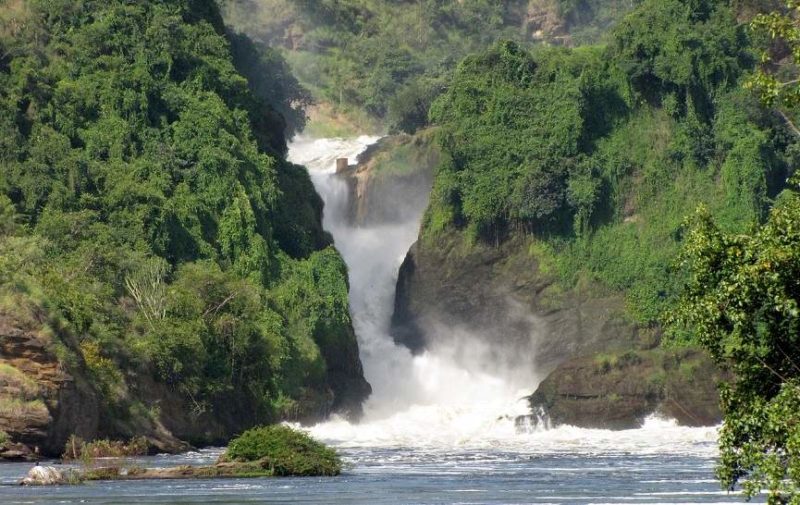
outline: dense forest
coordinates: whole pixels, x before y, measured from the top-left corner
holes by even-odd
[[[440,127],[441,146],[448,157],[437,173],[433,199],[422,234],[430,238],[450,227],[461,229],[473,240],[498,242],[517,232],[540,236],[537,253],[568,285],[587,278],[627,293],[632,315],[643,324],[655,322],[682,282],[670,268],[679,248],[682,220],[703,201],[728,231],[742,230],[762,221],[796,161],[796,140],[779,118],[766,111],[741,86],[742,77],[755,63],[746,35],[730,8],[719,2],[703,2],[691,9],[682,1],[647,3],[624,19],[612,33],[607,44],[574,49],[542,48],[529,52],[508,41],[462,61],[447,92],[434,103],[430,116]]]
[[[597,41],[604,31],[637,4],[640,0],[513,0],[500,2],[491,0],[420,0],[412,2],[396,2],[384,0],[254,0],[238,1],[222,1],[226,22],[271,47],[282,47],[298,79],[317,97],[358,118],[363,123],[375,122],[396,131],[412,132],[428,124],[428,109],[431,103],[447,86],[449,76],[460,59],[473,52],[480,51],[497,40],[533,41],[546,40],[559,44]]]
[[[370,388],[363,379],[348,310],[346,268],[320,223],[322,205],[304,169],[285,162],[286,134],[301,126],[303,94],[279,55],[259,53],[245,37],[227,36],[215,2],[194,0],[132,2],[90,0],[77,2],[28,1],[4,3],[0,52],[0,312],[49,336],[54,351],[68,369],[86,368],[103,404],[102,432],[118,437],[159,416],[158,408],[143,403],[149,376],[178,394],[194,416],[223,414],[236,423],[252,424],[284,418],[318,418],[337,408],[356,416]]]

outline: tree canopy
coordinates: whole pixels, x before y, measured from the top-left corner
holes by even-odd
[[[795,181],[791,189],[787,189],[763,226],[749,235],[725,233],[716,226],[707,211],[702,210],[693,218],[682,256],[683,263],[690,273],[689,281],[674,315],[673,323],[691,332],[694,339],[711,352],[714,357],[733,371],[733,382],[723,388],[722,399],[725,421],[719,437],[722,454],[718,473],[724,485],[732,490],[740,480],[748,498],[755,496],[763,489],[768,489],[771,504],[795,503],[800,493],[800,228],[800,185]]]
[[[513,40],[522,44],[535,42],[543,38],[556,43],[597,41],[608,28],[620,20],[639,0],[561,0],[533,5],[526,0],[419,0],[400,2],[385,0],[248,0],[223,2],[223,11],[231,24],[251,36],[272,45],[282,45],[300,80],[308,85],[319,99],[332,103],[339,109],[364,111],[392,128],[410,133],[428,124],[427,110],[433,101],[445,88],[448,77],[459,60],[471,53],[482,51],[497,40]]]
[[[611,30],[606,46],[525,49],[513,41],[500,42],[485,51],[463,59],[445,90],[430,109],[431,118],[439,127],[439,139],[444,156],[436,176],[431,205],[425,217],[422,236],[432,238],[443,230],[459,229],[475,240],[497,243],[517,234],[532,235],[539,241],[540,260],[569,287],[586,278],[626,293],[630,314],[642,324],[656,324],[664,311],[675,299],[680,283],[671,266],[680,248],[682,220],[700,203],[705,203],[728,230],[741,230],[763,220],[794,159],[791,134],[739,87],[754,63],[748,34],[726,2],[671,0],[643,2]]]
[[[121,418],[139,413],[136,377],[152,376],[180,393],[198,413],[226,410],[247,412],[252,423],[293,415],[320,415],[336,405],[339,385],[330,376],[342,363],[326,363],[334,348],[353,349],[355,339],[347,311],[346,269],[320,224],[322,205],[304,169],[285,162],[286,135],[303,125],[302,105],[308,99],[278,54],[258,52],[246,38],[227,36],[215,4],[212,0],[32,2],[9,2],[1,11],[7,22],[0,37],[0,233],[0,300],[10,311],[35,306],[56,335],[75,335],[83,351],[77,362],[85,361],[113,411]],[[356,353],[350,370],[361,382],[361,399],[367,392]],[[298,312],[323,322],[313,325],[296,324]]]

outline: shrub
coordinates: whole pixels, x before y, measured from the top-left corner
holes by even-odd
[[[79,459],[90,460],[96,458],[119,458],[124,457],[146,455],[150,447],[148,440],[144,437],[133,438],[127,442],[104,439],[95,440],[91,442],[86,442],[79,437],[73,435],[67,440],[62,458],[65,460],[75,460]]]
[[[33,400],[38,396],[39,388],[35,381],[27,376],[17,368],[9,364],[4,363],[0,363],[0,386],[3,385],[11,386],[19,391],[19,396],[25,400]]]
[[[47,408],[43,401],[39,399],[28,401],[17,398],[2,398],[0,401],[0,416],[10,418],[38,417],[45,418],[48,414]]]
[[[240,462],[268,461],[274,476],[327,476],[338,475],[342,468],[341,460],[335,451],[302,432],[283,425],[272,425],[250,429],[231,441],[222,459]]]

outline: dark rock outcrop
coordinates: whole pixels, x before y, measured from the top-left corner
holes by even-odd
[[[411,248],[401,268],[397,285],[392,330],[395,340],[416,352],[454,338],[451,328],[463,328],[490,345],[509,366],[527,366],[544,375],[562,362],[575,356],[612,349],[627,349],[652,346],[651,337],[624,319],[621,296],[588,287],[567,292],[559,288],[545,271],[533,251],[533,243],[524,238],[513,238],[496,247],[483,244],[467,244],[461,233],[441,233],[434,240],[421,240]]]
[[[412,136],[403,134],[384,137],[360,154],[355,165],[351,165],[350,169],[342,173],[349,183],[350,196],[349,200],[350,204],[347,214],[351,223],[361,226],[398,223],[419,219],[427,206],[433,179],[433,171],[439,159],[439,153],[432,138],[432,132],[424,131]]]
[[[714,425],[721,419],[716,385],[723,377],[705,353],[696,350],[664,351],[658,347],[660,336],[658,330],[640,328],[625,318],[623,297],[591,283],[580,283],[570,291],[560,287],[540,260],[534,239],[514,237],[496,246],[466,243],[463,234],[451,231],[438,234],[434,239],[424,238],[412,247],[402,265],[397,286],[392,328],[395,340],[416,352],[442,345],[472,345],[465,332],[492,348],[491,358],[504,367],[530,368],[539,378],[549,374],[531,398],[532,411],[546,413],[553,425],[568,424],[585,427],[619,429],[639,426],[645,417],[657,411],[686,425]]]
[[[705,353],[695,349],[667,350],[656,349],[647,351],[632,351],[616,354],[600,354],[592,357],[572,359],[562,364],[547,377],[529,399],[533,411],[546,413],[552,426],[564,424],[587,428],[627,429],[639,427],[647,416],[656,413],[678,421],[680,425],[695,426],[715,425],[721,421],[717,384],[725,377]]]

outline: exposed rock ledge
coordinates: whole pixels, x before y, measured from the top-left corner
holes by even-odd
[[[272,477],[283,476],[271,460],[266,459],[250,462],[219,462],[213,465],[199,466],[183,465],[174,467],[158,468],[125,467],[115,466],[100,467],[88,470],[68,469],[63,471],[51,466],[36,466],[30,470],[27,476],[19,481],[20,486],[42,486],[76,484],[88,481],[129,480],[173,480]]]
[[[714,365],[705,353],[693,349],[667,350],[655,349],[646,351],[631,351],[614,354],[600,354],[592,357],[572,359],[558,366],[539,386],[529,400],[533,411],[545,414],[552,427],[564,424],[587,428],[626,429],[639,427],[647,416],[655,413],[677,420],[680,425],[705,426],[718,424],[721,420],[718,389],[714,386],[724,378],[724,374]]]
[[[101,434],[101,408],[97,393],[88,379],[88,375],[76,342],[67,333],[58,337],[59,343],[44,330],[44,317],[33,307],[24,307],[30,313],[24,317],[0,310],[0,433],[0,460],[31,460],[37,458],[36,449],[42,456],[59,456],[71,434],[90,441]],[[176,452],[187,449],[188,445],[180,441],[157,423],[143,432],[153,449],[165,452]],[[67,346],[74,359],[63,360],[58,357],[59,346]]]
[[[24,459],[32,457],[33,448],[39,447],[42,453],[58,455],[63,448],[68,436],[73,433],[86,438],[95,436],[98,427],[99,407],[95,392],[81,375],[79,369],[74,370],[62,364],[56,356],[50,338],[42,334],[35,321],[27,322],[10,314],[0,311],[0,429],[7,434],[9,440],[4,447],[0,447],[0,459]]]
[[[402,134],[386,136],[367,148],[357,159],[357,163],[340,174],[347,179],[350,195],[347,216],[351,223],[360,226],[372,226],[384,224],[400,223],[419,219],[427,205],[432,184],[434,167],[438,164],[440,154],[433,140],[433,130],[425,130],[413,136]]]

